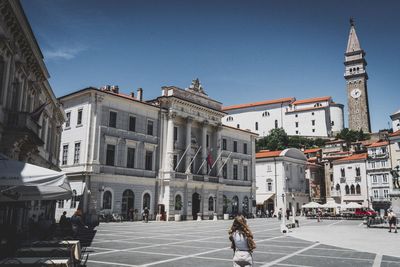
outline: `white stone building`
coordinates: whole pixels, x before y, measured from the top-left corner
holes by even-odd
[[[221,218],[223,213],[252,212],[252,201],[255,197],[255,189],[253,181],[255,177],[255,139],[258,134],[222,125],[221,118],[225,115],[221,110],[221,104],[207,96],[197,79],[189,89],[181,89],[174,86],[162,87],[162,96],[150,101],[143,101],[143,92],[140,88],[137,96],[121,94],[116,86],[100,89],[88,88],[61,97],[68,118],[62,137],[60,156],[63,170],[67,172],[80,204],[73,200],[60,204],[59,212],[68,209],[71,214],[79,205],[88,214],[111,213],[119,214],[126,218],[132,217],[131,210],[135,211],[133,217],[137,218],[144,207],[149,207],[152,219],[157,214],[165,214],[167,220],[181,214],[184,219],[196,219],[199,213],[204,219],[212,217],[215,212]]]
[[[391,188],[392,182],[392,177],[390,173],[391,168],[391,164],[390,160],[389,153],[388,141],[378,141],[368,146],[367,150],[368,154],[367,161],[367,175],[369,194],[369,200],[372,208],[378,211],[381,210],[387,210],[391,205],[389,194]]]
[[[356,154],[337,160],[333,161],[333,182],[334,188],[331,192],[331,197],[334,198],[337,203],[344,204],[351,202],[355,202],[360,204],[366,207],[369,205],[369,194],[367,178],[367,163],[366,165],[367,157],[367,153],[360,154]]]
[[[223,123],[233,127],[250,130],[257,133],[261,136],[267,136],[270,130],[276,128],[283,128],[288,135],[294,135],[312,137],[329,137],[340,131],[344,128],[343,109],[343,105],[333,102],[332,97],[318,97],[309,99],[297,100],[294,98],[285,98],[223,107],[223,109],[227,114],[223,119]]]
[[[398,177],[400,174],[400,129],[390,134],[388,138],[389,142],[389,151],[391,160],[391,164],[392,168],[391,173],[392,178],[391,189],[389,195],[392,201],[392,205],[394,210],[395,210],[396,214],[400,214],[400,177]],[[394,122],[393,129],[395,129],[396,122]],[[392,117],[392,120],[396,121],[396,118]]]
[[[400,129],[400,110],[398,110],[398,111],[391,115],[390,117],[392,121],[392,126],[393,132],[399,131]]]
[[[294,208],[296,212],[300,212],[302,205],[310,202],[309,191],[309,180],[306,179],[306,171],[308,163],[307,159],[302,151],[294,148],[290,148],[282,151],[261,151],[256,154],[256,191],[257,209],[263,211],[273,211],[275,216],[280,209],[285,210]]]

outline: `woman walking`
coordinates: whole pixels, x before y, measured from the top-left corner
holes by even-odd
[[[253,266],[253,261],[252,252],[257,247],[253,239],[253,235],[246,222],[246,220],[243,216],[239,215],[240,216],[236,216],[231,227],[229,231],[229,238],[231,242],[231,247],[234,251],[233,262],[233,266],[236,267]]]

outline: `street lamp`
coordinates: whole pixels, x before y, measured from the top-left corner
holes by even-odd
[[[282,215],[281,232],[283,233],[287,233],[288,230],[286,226],[286,219],[283,208],[285,208],[286,207],[285,202],[285,195],[286,194],[282,193],[282,198],[283,206],[281,214],[282,214]]]
[[[291,198],[292,196],[292,221],[294,225],[295,222],[295,209],[294,205],[295,201],[295,197],[293,193],[292,192]]]

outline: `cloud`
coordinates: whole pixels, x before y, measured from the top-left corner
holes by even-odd
[[[85,49],[81,47],[77,48],[69,48],[61,47],[63,48],[59,48],[52,50],[46,50],[44,51],[44,55],[45,59],[50,60],[70,60],[74,58],[80,53],[84,51]]]

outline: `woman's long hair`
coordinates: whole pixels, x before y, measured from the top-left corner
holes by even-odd
[[[229,238],[232,242],[232,248],[235,249],[233,239],[233,234],[237,231],[241,234],[243,234],[247,239],[249,250],[251,253],[256,247],[256,245],[254,241],[252,232],[251,231],[248,227],[246,220],[242,215],[240,215],[235,217],[232,225],[229,231]]]

